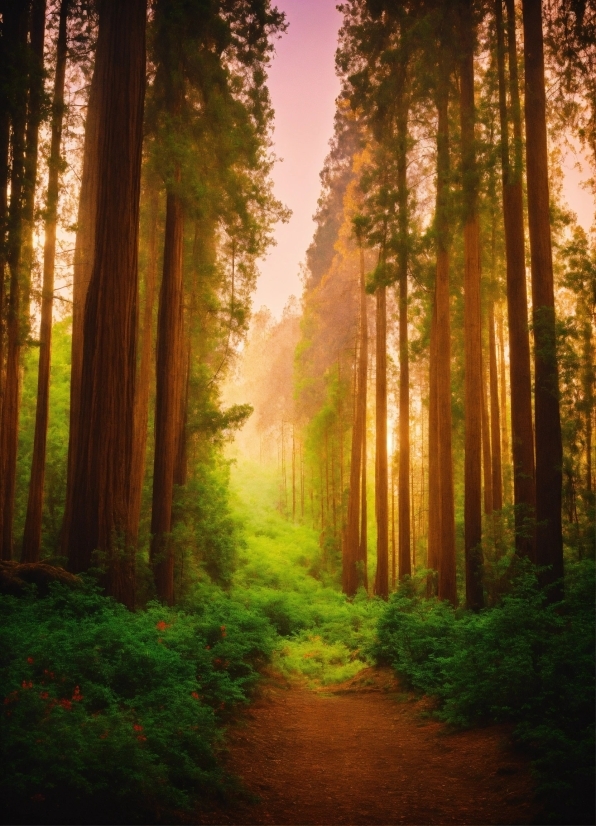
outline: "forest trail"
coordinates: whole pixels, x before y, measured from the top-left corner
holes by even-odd
[[[444,725],[423,715],[427,703],[402,692],[390,671],[369,668],[344,685],[314,691],[301,684],[269,679],[257,700],[229,730],[226,764],[241,779],[253,800],[199,815],[199,823],[270,824],[524,824],[535,822],[537,813],[528,763],[510,749],[507,728],[495,727],[452,733]]]

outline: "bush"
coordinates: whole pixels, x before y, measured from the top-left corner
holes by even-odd
[[[220,721],[232,704],[244,701],[257,678],[256,666],[270,655],[273,635],[268,625],[214,589],[202,595],[202,609],[191,614],[152,604],[145,612],[133,614],[89,588],[79,593],[54,585],[46,599],[0,597],[3,638],[0,673],[4,704],[1,752],[4,766],[0,784],[6,822],[142,822],[173,818],[177,810],[190,810],[198,796],[222,792],[227,782],[213,755]]]
[[[589,561],[567,568],[565,601],[548,605],[532,570],[521,574],[498,606],[475,614],[455,610],[448,605],[413,597],[401,591],[392,598],[380,620],[374,652],[378,661],[388,662],[415,687],[440,700],[439,716],[451,724],[466,726],[488,721],[514,721],[517,741],[527,747],[534,758],[539,791],[554,822],[577,823],[593,822],[594,779],[594,626],[593,605],[594,563]]]

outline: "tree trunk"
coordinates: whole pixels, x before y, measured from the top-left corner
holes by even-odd
[[[482,449],[483,491],[484,511],[485,515],[490,516],[493,510],[492,469],[491,440],[491,428],[490,428],[485,368],[483,363],[482,368],[482,385],[481,389],[482,395]]]
[[[513,162],[511,162],[509,146],[509,123],[505,74],[505,58],[502,12],[502,0],[496,0],[496,14],[501,140],[501,156],[503,187],[503,201],[507,270],[507,297],[509,340],[511,412],[516,551],[518,555],[535,559],[533,522],[535,511],[534,438],[532,420],[531,380],[529,331],[528,327],[522,180],[522,146],[521,113],[518,82],[514,0],[506,0],[509,67],[509,86],[514,138]]]
[[[455,605],[457,601],[455,547],[455,524],[452,447],[450,308],[449,289],[449,177],[450,173],[448,108],[449,74],[444,46],[442,46],[437,94],[438,123],[437,138],[437,176],[436,213],[437,259],[435,295],[436,327],[436,365],[437,423],[439,510],[440,516],[438,546],[438,595],[441,600],[447,600]]]
[[[544,584],[560,581],[563,575],[563,550],[561,517],[562,495],[562,443],[559,404],[558,368],[556,346],[555,311],[549,204],[547,135],[541,0],[523,0],[525,84],[525,114],[527,146],[530,150],[526,152],[534,341],[536,480],[536,561],[540,566],[550,566],[543,576]],[[551,593],[554,599],[562,594],[562,586]]]
[[[64,92],[67,51],[67,25],[69,0],[62,0],[60,8],[52,113],[51,144],[49,164],[44,251],[37,400],[32,466],[22,552],[22,561],[35,562],[39,560],[41,540],[43,500],[49,403],[50,369],[57,216],[61,140],[64,110]]]
[[[403,88],[405,81],[405,68],[400,74],[400,88],[397,109],[397,169],[399,245],[398,260],[399,304],[399,354],[400,376],[399,405],[399,475],[398,516],[399,580],[411,575],[410,516],[410,489],[409,485],[410,465],[410,423],[409,419],[410,393],[408,338],[408,215],[407,165],[408,119],[408,102]]]
[[[180,197],[170,191],[167,197],[163,274],[160,294],[157,336],[157,349],[154,468],[151,530],[151,556],[158,598],[171,606],[174,600],[174,548],[170,538],[177,428],[179,424],[181,384],[180,368],[182,341],[183,264],[183,213]]]
[[[10,186],[11,195],[8,217],[7,260],[9,272],[9,291],[6,314],[7,338],[6,371],[0,435],[0,554],[2,559],[11,559],[13,550],[12,528],[15,496],[20,388],[21,315],[22,309],[21,259],[23,226],[22,200],[24,187],[25,163],[26,97],[22,96],[15,105],[12,115],[11,153],[12,159]],[[16,52],[26,53],[28,13],[29,3],[8,5],[4,16],[5,36]]]
[[[145,471],[149,404],[151,380],[151,370],[153,346],[153,321],[157,275],[157,239],[159,204],[158,192],[152,189],[150,196],[149,239],[148,262],[145,280],[145,297],[140,345],[140,359],[135,391],[133,454],[131,476],[131,495],[130,518],[132,542],[137,546],[142,501],[143,483]]]
[[[501,429],[498,384],[495,329],[494,304],[491,298],[489,302],[488,322],[489,326],[489,372],[490,406],[491,445],[492,465],[492,502],[493,510],[500,511],[503,505],[502,465],[501,448]]]
[[[461,124],[464,225],[464,303],[465,377],[464,390],[465,443],[464,478],[465,489],[464,514],[464,534],[466,573],[466,599],[468,607],[477,610],[483,607],[482,566],[481,448],[482,394],[482,350],[481,327],[479,219],[477,202],[478,196],[478,173],[475,153],[474,46],[475,35],[471,0],[462,0],[460,12],[461,39],[460,82],[460,114]]]
[[[180,373],[181,380],[180,391],[180,407],[177,425],[176,444],[176,456],[174,464],[174,485],[180,487],[186,485],[188,473],[188,444],[187,433],[190,380],[191,342],[189,335],[186,346],[182,343]],[[181,324],[183,336],[183,318]]]
[[[386,286],[378,286],[376,293],[376,450],[375,496],[377,533],[377,564],[375,582],[375,594],[384,599],[388,599],[388,488],[387,429],[387,349]]]
[[[138,272],[137,265],[142,132],[145,83],[145,48],[146,0],[105,0],[101,3],[96,62],[99,101],[97,156],[97,203],[95,219],[93,268],[85,307],[79,419],[72,484],[72,516],[67,543],[70,569],[77,573],[88,569],[97,550],[100,563],[106,566],[106,592],[132,608],[135,595],[135,560],[130,538],[130,490],[134,418],[134,394],[136,361]]]
[[[440,496],[439,461],[438,403],[437,358],[437,292],[435,288],[431,326],[429,356],[429,425],[428,438],[429,442],[428,521],[427,556],[427,569],[434,574],[429,574],[428,587],[428,596],[436,594],[436,584],[434,572],[438,571],[441,545],[441,519]]]
[[[27,342],[30,330],[30,304],[31,278],[34,261],[34,250],[33,241],[35,196],[38,162],[39,129],[42,118],[44,63],[44,53],[46,0],[32,0],[30,18],[30,32],[29,36],[31,60],[29,68],[30,75],[25,157],[25,168],[23,190],[22,288],[22,298],[21,343]]]
[[[73,482],[75,458],[77,454],[83,351],[83,330],[86,298],[93,268],[98,188],[98,157],[100,90],[96,62],[90,86],[85,127],[82,174],[77,217],[77,229],[73,265],[73,294],[69,434],[67,469],[67,482],[65,506],[62,528],[62,546],[64,555],[68,555],[68,540],[72,515],[72,499],[75,489]]]
[[[366,393],[368,354],[367,308],[366,303],[364,254],[362,243],[359,241],[360,251],[360,340],[356,389],[355,415],[352,436],[349,497],[348,502],[348,519],[342,577],[343,592],[350,596],[355,594],[359,585],[358,563],[362,561],[360,534],[361,482],[363,468],[366,419]]]

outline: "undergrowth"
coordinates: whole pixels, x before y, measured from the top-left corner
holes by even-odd
[[[239,463],[232,476],[236,498],[236,511],[245,526],[246,545],[240,552],[231,595],[249,610],[267,618],[280,636],[273,655],[273,665],[287,676],[302,676],[312,685],[327,685],[348,679],[373,662],[370,651],[376,632],[376,624],[384,603],[377,599],[369,599],[363,590],[350,602],[339,590],[335,571],[325,558],[316,533],[310,526],[289,521],[274,507],[277,491],[275,474],[247,463]]]
[[[257,678],[257,668],[270,657],[274,638],[270,624],[213,588],[205,587],[192,614],[154,604],[134,615],[88,586],[77,592],[55,584],[45,599],[0,597],[0,617],[3,643],[0,658],[0,678],[3,694],[0,791],[4,822],[89,823],[170,821],[175,811],[191,811],[198,796],[223,792],[227,781],[213,754],[221,720],[232,705],[246,701]]]
[[[594,562],[589,560],[567,566],[565,600],[557,604],[548,604],[532,570],[525,571],[513,582],[512,589],[496,607],[477,613],[455,610],[446,603],[426,600],[415,593],[415,583],[409,581],[393,596],[378,622],[378,640],[373,648],[378,662],[387,662],[415,688],[438,699],[440,718],[459,727],[501,721],[515,722],[515,740],[531,754],[537,778],[537,790],[551,823],[594,823]]]

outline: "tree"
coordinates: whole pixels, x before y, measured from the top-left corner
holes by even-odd
[[[22,560],[31,562],[38,561],[41,541],[43,494],[45,470],[49,401],[50,369],[56,239],[57,216],[62,128],[64,111],[64,90],[67,49],[67,23],[69,8],[69,0],[62,0],[60,7],[52,113],[51,136],[45,229],[42,298],[40,332],[40,354],[39,358],[37,403],[32,466],[22,552]]]
[[[525,92],[526,154],[534,338],[536,479],[536,563],[549,568],[543,575],[543,581],[550,584],[561,581],[563,574],[563,550],[561,517],[562,495],[562,443],[560,418],[553,273],[550,218],[544,65],[541,0],[523,0]],[[561,590],[554,590],[551,595],[555,597]]]
[[[482,372],[481,310],[480,301],[480,232],[477,200],[479,179],[475,153],[474,52],[475,33],[471,0],[462,0],[460,7],[460,110],[463,195],[465,273],[464,280],[465,400],[465,460],[464,475],[465,493],[464,516],[466,572],[466,599],[468,607],[478,611],[484,605],[482,577],[481,454]]]
[[[8,214],[7,260],[9,272],[9,292],[6,313],[7,346],[4,391],[0,429],[0,556],[4,559],[11,559],[13,551],[13,520],[15,493],[20,387],[20,365],[23,304],[22,252],[23,240],[23,209],[26,186],[25,173],[27,114],[27,98],[29,90],[29,49],[27,42],[30,2],[8,5],[3,20],[3,35],[10,53],[9,61],[18,85],[18,94],[12,99],[11,114],[11,150],[10,203]]]
[[[521,110],[518,80],[514,2],[507,0],[507,33],[509,65],[509,87],[513,128],[513,161],[510,156],[509,141],[509,118],[505,72],[505,59],[502,0],[496,0],[495,7],[501,136],[501,157],[507,272],[507,297],[510,368],[512,445],[515,513],[515,541],[517,554],[534,559],[534,528],[533,524],[535,503],[534,462],[534,437],[532,419],[530,352],[527,306],[522,180],[522,151]]]
[[[114,0],[106,0],[101,4],[96,59],[98,106],[97,137],[97,180],[93,266],[85,307],[80,402],[74,472],[68,483],[72,489],[72,511],[67,542],[70,569],[77,572],[89,569],[95,550],[106,568],[106,591],[131,607],[135,604],[134,553],[130,546],[129,491],[132,455],[136,337],[137,255],[143,111],[145,83],[145,44],[146,0],[132,0],[124,5]]]

